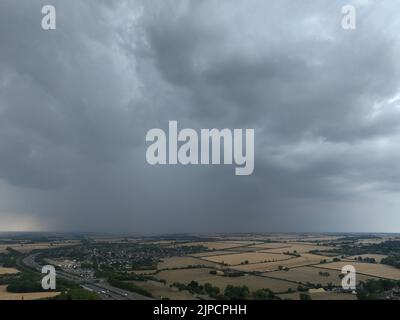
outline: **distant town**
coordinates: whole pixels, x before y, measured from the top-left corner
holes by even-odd
[[[203,235],[193,234],[138,237],[98,234],[24,233],[0,233],[0,300],[26,300],[45,299],[68,300],[144,300],[148,299],[165,300],[357,300],[400,300],[400,234],[315,234],[215,234]],[[41,285],[42,267],[46,265],[54,266],[56,271],[56,289],[46,291]],[[355,288],[350,289],[343,286],[343,267],[349,265],[355,268]]]

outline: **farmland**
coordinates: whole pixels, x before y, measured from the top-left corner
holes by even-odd
[[[210,283],[222,289],[223,289],[228,285],[241,286],[245,285],[249,287],[250,290],[254,290],[268,288],[276,292],[287,292],[289,288],[293,289],[297,287],[297,285],[293,283],[260,276],[247,275],[239,277],[228,277],[210,274],[211,269],[201,268],[197,269],[175,270],[162,271],[158,274],[158,278],[165,280],[168,284],[172,284],[175,282],[184,283],[186,284],[194,280],[201,284]]]
[[[305,253],[300,256],[291,256],[287,255],[287,259],[281,261],[265,262],[263,263],[247,264],[233,267],[237,270],[248,272],[256,271],[260,272],[273,271],[277,270],[281,268],[293,268],[302,266],[313,265],[320,263],[320,261],[325,259],[329,259],[328,257],[322,256],[306,253]]]
[[[400,280],[400,269],[391,266],[380,264],[364,263],[352,262],[351,264],[357,269],[357,273],[370,276],[383,278],[387,279]],[[343,266],[348,265],[349,262],[342,261],[344,262],[336,262],[325,264],[320,267],[327,269],[337,270],[341,270]]]
[[[15,268],[5,268],[0,266],[0,275],[15,274],[17,274],[19,271]]]
[[[56,241],[58,242],[46,242],[28,243],[24,242],[16,243],[12,243],[8,245],[0,245],[0,253],[3,253],[7,252],[7,249],[10,248],[19,252],[24,253],[28,253],[33,251],[34,250],[40,250],[53,248],[71,246],[79,244],[79,241],[66,241],[60,242]]]
[[[353,294],[349,293],[341,293],[329,292],[325,292],[323,293],[313,293],[309,294],[310,298],[313,300],[357,300],[357,296]],[[284,299],[295,300],[300,300],[300,293],[296,292],[296,293],[283,294],[279,295],[280,298],[286,300]]]
[[[193,295],[186,291],[180,291],[176,288],[172,287],[156,281],[149,280],[145,282],[141,281],[130,281],[135,285],[151,293],[155,298],[160,299],[166,299],[166,298],[174,300],[193,300],[197,299]]]
[[[342,273],[337,270],[330,270],[328,271],[322,268],[316,267],[299,267],[284,271],[285,270],[270,272],[264,274],[271,277],[297,282],[301,284],[313,283],[318,284],[325,286],[330,283],[339,287],[341,283],[341,277]],[[357,277],[357,281],[364,281],[372,277],[369,276],[358,275]]]
[[[242,235],[179,235],[179,237],[130,237],[110,236],[94,237],[79,235],[80,240],[71,238],[48,240],[44,237],[41,241],[4,239],[0,244],[0,279],[18,284],[20,260],[35,255],[42,264],[52,264],[67,274],[83,278],[87,281],[115,286],[121,289],[135,292],[145,298],[164,299],[233,299],[239,291],[241,298],[251,299],[255,297],[266,299],[302,299],[306,297],[315,300],[353,300],[358,298],[357,288],[362,286],[363,296],[368,296],[368,288],[390,288],[376,296],[383,298],[397,299],[397,282],[367,284],[372,281],[384,281],[400,280],[400,268],[396,267],[399,258],[400,236],[396,235],[342,234],[338,235],[308,234],[246,234]],[[342,280],[345,275],[341,268],[351,264],[356,270],[356,291],[342,288]],[[6,298],[15,299],[23,298],[9,291],[4,286],[3,295],[9,294]],[[110,295],[104,291],[94,292],[105,299],[110,299]],[[40,296],[36,289],[26,298]],[[31,282],[32,287],[37,288],[37,284]]]
[[[0,300],[35,300],[40,299],[51,298],[59,295],[61,293],[59,292],[40,292],[20,293],[11,293],[7,291],[7,286],[5,285],[0,285]]]
[[[165,269],[182,268],[192,266],[200,266],[198,265],[207,266],[216,266],[217,264],[211,261],[207,261],[199,258],[191,257],[183,256],[185,257],[171,257],[165,258],[160,261],[157,266],[157,269]]]
[[[246,264],[264,262],[270,262],[289,259],[290,257],[286,255],[282,254],[275,254],[259,252],[248,252],[246,253],[239,253],[208,256],[202,257],[205,260],[228,265],[233,266],[235,265]]]

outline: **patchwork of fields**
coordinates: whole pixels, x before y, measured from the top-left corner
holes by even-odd
[[[263,262],[271,262],[289,259],[291,257],[283,254],[276,254],[260,252],[247,252],[245,253],[241,253],[227,254],[212,256],[206,256],[202,259],[222,264],[227,265],[233,266],[243,264],[249,264]]]
[[[157,278],[164,280],[169,284],[176,282],[187,284],[192,281],[196,281],[200,284],[210,283],[211,284],[218,287],[223,290],[227,285],[242,286],[247,286],[250,290],[254,290],[268,288],[276,292],[286,292],[290,289],[296,289],[297,284],[288,281],[284,281],[260,276],[246,275],[239,277],[228,277],[210,274],[211,269],[203,268],[196,269],[172,270],[162,271],[158,273]]]
[[[322,268],[316,267],[297,267],[299,268],[294,268],[287,271],[277,271],[265,273],[268,276],[285,280],[297,282],[303,284],[311,283],[320,284],[324,286],[330,284],[330,283],[336,286],[341,286],[341,277],[342,273],[337,270],[326,270]],[[370,276],[358,275],[356,279],[358,282],[367,280],[371,278]]]
[[[392,279],[400,279],[400,269],[378,263],[387,256],[380,254],[367,254],[348,256],[343,256],[338,253],[334,253],[336,248],[330,244],[340,238],[332,236],[309,237],[304,241],[298,241],[290,237],[286,238],[282,236],[280,241],[272,242],[271,237],[266,241],[256,238],[252,241],[229,240],[225,241],[191,242],[179,245],[201,245],[207,248],[205,252],[196,253],[189,256],[173,257],[165,259],[158,264],[158,271],[153,273],[155,277],[166,282],[166,287],[175,283],[189,284],[192,280],[201,285],[209,283],[223,290],[227,285],[240,286],[246,286],[252,291],[268,288],[274,292],[279,293],[281,298],[299,299],[299,292],[296,292],[299,285],[332,286],[340,287],[343,275],[340,271],[344,265],[350,264],[354,265],[357,271],[357,283],[379,278]],[[351,300],[357,297],[353,294],[322,292],[316,292],[311,294],[313,299],[331,300],[340,299]],[[362,259],[369,258],[374,258],[377,263],[358,262],[360,255]],[[229,272],[241,272],[243,275],[229,276]],[[379,241],[370,241],[374,244]]]
[[[355,262],[351,262],[351,265],[355,267],[358,275],[362,274],[370,276],[383,278],[395,280],[400,280],[400,269],[390,266],[382,264]],[[322,268],[336,270],[341,270],[343,266],[350,264],[346,261],[341,261],[339,262],[335,262],[326,264],[319,266]]]
[[[257,298],[268,292],[272,294],[267,298],[296,299],[310,298],[317,300],[357,300],[356,290],[342,290],[343,266],[352,265],[356,270],[357,289],[370,279],[400,280],[400,268],[396,268],[393,262],[397,251],[391,251],[396,242],[388,236],[384,239],[361,239],[352,235],[347,237],[318,235],[312,236],[286,235],[281,234],[272,236],[254,236],[244,237],[236,236],[231,238],[217,237],[213,242],[211,237],[200,238],[195,242],[194,238],[173,240],[145,240],[131,239],[95,241],[91,250],[87,250],[92,244],[88,241],[79,252],[80,241],[24,242],[9,243],[5,240],[0,246],[0,253],[3,259],[0,263],[0,275],[4,280],[3,284],[11,285],[13,281],[23,278],[26,272],[20,263],[29,255],[38,257],[41,250],[47,254],[51,247],[57,253],[53,258],[43,258],[41,263],[48,263],[63,268],[64,272],[74,272],[91,280],[111,283],[112,276],[132,291],[157,299],[189,300],[194,299],[232,299],[228,290],[247,290],[246,298]],[[54,297],[60,293],[50,292],[15,293],[7,292],[7,285],[0,285],[0,300],[41,299]],[[105,276],[94,274],[99,270],[113,270]],[[101,263],[94,268],[93,257],[97,259],[101,253]],[[97,292],[104,297],[109,297],[107,293]],[[85,254],[89,256],[84,260],[78,260]],[[85,268],[93,269],[84,274]],[[77,245],[73,248],[62,248],[62,247]],[[381,282],[386,286],[389,281]],[[37,291],[37,287],[31,290]]]
[[[49,242],[29,243],[25,243],[11,244],[3,245],[5,244],[0,245],[0,253],[4,253],[7,252],[7,248],[10,248],[19,252],[24,253],[28,253],[34,250],[40,250],[53,248],[69,246],[77,245],[81,242],[80,241],[70,240],[72,241],[58,242]]]

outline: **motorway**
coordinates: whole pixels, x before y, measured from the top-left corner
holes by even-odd
[[[70,274],[62,271],[56,270],[56,276],[63,279],[79,284],[83,288],[89,291],[95,292],[99,294],[103,300],[151,300],[151,298],[132,292],[128,291],[118,288],[112,286],[105,281],[100,279],[83,279],[75,275]],[[39,254],[37,253],[26,256],[22,260],[22,265],[35,270],[41,273],[42,267],[39,263],[36,262],[36,256]]]

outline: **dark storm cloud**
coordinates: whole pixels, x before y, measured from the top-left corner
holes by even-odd
[[[0,216],[4,229],[22,219],[24,226],[47,229],[152,232],[229,231],[265,231],[370,230],[395,231],[400,227],[396,213],[399,208],[400,100],[398,4],[357,1],[230,1],[21,1],[2,0],[0,5]],[[250,177],[235,177],[231,167],[151,167],[145,163],[145,133],[153,127],[167,128],[168,120],[178,120],[179,127],[208,128],[256,128],[256,172]],[[341,28],[341,6],[352,2],[358,9],[357,31],[346,31]],[[41,5],[53,3],[57,10],[57,30],[45,32],[40,27]]]

